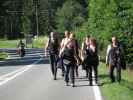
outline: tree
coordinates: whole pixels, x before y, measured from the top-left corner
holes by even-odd
[[[33,0],[23,0],[23,10],[24,14],[21,18],[22,25],[21,32],[23,32],[25,36],[29,34],[32,30],[32,26],[31,19],[33,15],[34,8],[33,7]]]
[[[63,31],[67,30],[71,31],[76,29],[81,26],[81,25],[84,21],[84,17],[82,12],[83,10],[83,9],[82,5],[77,2],[73,0],[71,0],[73,1],[69,0],[67,1],[63,4],[62,8],[58,8],[56,15],[58,16],[56,18],[57,28],[59,32],[63,32]]]
[[[104,50],[101,51],[105,51],[105,48],[110,40],[112,35],[114,35],[118,37],[123,43],[125,45],[127,58],[125,59],[129,62],[128,63],[133,61],[132,57],[133,57],[131,52],[133,51],[132,47],[133,43],[133,41],[131,40],[133,32],[133,9],[132,0],[88,0],[88,5],[89,3],[88,10],[88,23],[85,25],[88,25],[88,32],[90,33],[97,38],[99,42],[98,42],[100,46],[102,43],[102,47]],[[128,35],[124,34],[127,33]],[[130,32],[130,36],[129,34]],[[105,42],[102,42],[103,41]]]
[[[2,23],[0,23],[1,26],[2,24],[2,34],[4,35],[0,35],[4,37],[7,36],[7,38],[12,38],[10,39],[15,38],[19,36],[20,27],[20,23],[19,25],[20,21],[20,12],[18,13],[17,11],[21,11],[22,9],[21,1],[15,0],[11,1],[11,0],[2,1],[4,0],[0,1],[0,3],[1,7],[0,5],[1,12],[0,16],[3,16],[2,21],[3,19]]]

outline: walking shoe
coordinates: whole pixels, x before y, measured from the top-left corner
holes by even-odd
[[[92,86],[92,82],[90,82],[89,85]]]
[[[88,74],[87,72],[85,77],[88,78]]]
[[[60,74],[63,76],[61,77],[64,77],[64,73]]]
[[[72,83],[71,86],[74,87],[76,86]]]
[[[54,79],[55,80],[57,80],[55,76]]]
[[[66,86],[69,86],[68,82],[66,82]]]
[[[75,87],[74,83],[72,86],[73,87]]]
[[[79,76],[79,74],[77,72],[76,75],[77,79]]]

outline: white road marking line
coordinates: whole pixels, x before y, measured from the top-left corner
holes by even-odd
[[[11,76],[16,73],[20,72],[26,68],[28,66],[24,66],[26,67],[23,67],[10,73],[0,76],[0,80],[9,76]],[[38,53],[37,54],[41,57],[43,56]],[[34,64],[34,63],[33,62],[33,64]]]
[[[94,87],[93,85],[92,87],[94,92],[95,100],[103,100],[101,94],[101,92],[99,86],[97,86],[94,80],[93,78],[93,80]],[[94,73],[93,71],[92,76],[94,77]]]
[[[23,67],[19,69],[7,74],[0,76],[0,79],[10,76],[24,69],[26,67]]]
[[[39,60],[30,65],[28,65],[18,70],[5,75],[2,76],[7,77],[1,82],[0,81],[0,86],[1,86],[8,82],[9,81],[14,79],[18,76],[22,74],[32,68],[34,65],[35,64],[39,63],[42,59],[41,57]],[[8,78],[8,77],[5,76],[13,75],[11,74],[14,74],[14,75]],[[16,73],[17,74],[15,74],[15,73]]]
[[[102,100],[102,98],[100,90],[98,86],[93,86],[94,96],[95,96],[95,100]]]

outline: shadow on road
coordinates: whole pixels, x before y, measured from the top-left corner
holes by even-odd
[[[86,87],[90,86],[88,81],[88,84],[84,85],[75,85],[75,87]]]

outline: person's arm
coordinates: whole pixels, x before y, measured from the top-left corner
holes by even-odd
[[[124,49],[122,45],[120,45],[121,54],[124,55],[125,55]]]
[[[81,59],[84,60],[84,43],[83,41],[81,48]]]
[[[46,55],[47,57],[47,50],[49,46],[50,40],[49,38],[44,48],[45,57]]]
[[[77,58],[78,56],[76,50],[77,49],[78,49],[76,46],[76,40],[73,40],[74,49],[75,55]]]
[[[59,56],[61,56],[63,47],[64,45],[64,40],[63,38],[60,44]]]
[[[23,43],[23,44],[25,48],[25,43]]]
[[[17,44],[17,48],[19,48],[20,44],[20,42]]]
[[[64,45],[64,40],[63,38],[60,44],[60,49],[62,49]]]
[[[61,45],[60,44],[60,40],[58,39],[57,43],[58,41],[58,54],[60,51]]]
[[[78,56],[82,56],[80,54],[81,50],[79,41],[76,39],[76,43],[78,50]]]
[[[110,64],[109,63],[109,53],[111,49],[111,45],[108,45],[106,53],[106,65]]]
[[[61,45],[59,56],[61,56],[61,55],[65,49],[70,40],[66,41],[64,40],[66,39],[63,39]]]
[[[48,49],[50,40],[49,38],[45,46],[45,49]]]
[[[81,64],[81,61],[77,53],[77,50],[75,50],[79,48],[76,47],[76,40],[74,38],[73,40],[74,52],[76,60],[77,60],[77,63],[78,65]]]

